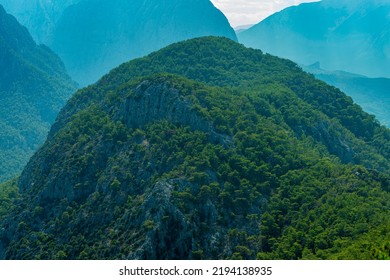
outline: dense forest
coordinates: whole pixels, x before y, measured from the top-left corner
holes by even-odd
[[[31,156],[45,140],[51,124],[53,123],[57,114],[71,95],[76,90],[76,85],[66,73],[63,63],[58,56],[45,46],[36,44],[25,27],[21,26],[14,17],[6,13],[0,4],[0,127],[0,182],[13,178],[20,172]]]
[[[60,113],[45,144],[32,158],[17,181],[19,192],[15,192],[15,182],[8,182],[1,190],[1,199],[13,205],[0,210],[0,258],[12,259],[390,259],[390,130],[382,126],[341,91],[318,80],[303,71],[294,63],[243,46],[226,38],[206,37],[177,43],[147,56],[122,65],[105,76],[97,83],[78,91]]]
[[[240,42],[246,46],[260,49],[265,52],[292,60],[303,65],[311,65],[302,67],[319,79],[342,90],[367,112],[374,114],[381,123],[389,127],[390,121],[389,107],[390,103],[388,94],[390,87],[389,71],[390,67],[390,22],[389,18],[390,8],[390,2],[381,0],[377,1],[367,0],[352,1],[348,0],[322,0],[289,7],[268,17],[252,27],[237,33]],[[326,70],[320,69],[320,65]]]
[[[390,87],[390,78],[372,78],[342,71],[328,71],[321,69],[319,64],[317,63],[309,66],[303,66],[304,70],[314,74],[316,78],[321,80],[340,89],[349,96],[366,111],[376,116],[377,119],[385,126],[390,127],[390,113],[388,109],[390,105],[390,98],[388,94]]]

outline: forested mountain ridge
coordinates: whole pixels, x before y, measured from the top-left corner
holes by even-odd
[[[37,30],[37,36],[45,37],[41,40],[50,47],[60,56],[73,79],[84,86],[94,82],[108,71],[124,62],[137,57],[141,57],[172,43],[187,39],[209,35],[223,36],[237,41],[235,33],[225,16],[208,0],[103,0],[84,0],[52,1],[45,0],[34,4],[27,1],[26,5],[18,5],[14,3],[9,3],[16,15],[25,21],[31,29]],[[14,0],[11,2],[22,3],[26,0]]]
[[[346,72],[344,71],[329,71],[322,69],[318,63],[308,66],[302,66],[304,70],[315,75],[315,77],[323,81],[340,89],[353,99],[358,104],[362,106],[365,111],[376,116],[377,119],[385,126],[390,127],[390,113],[388,109],[390,105],[390,78],[369,78],[365,76]]]
[[[390,12],[390,2],[381,0],[377,1],[367,0],[352,1],[346,0],[324,0],[319,2],[307,3],[287,8],[280,12],[272,15],[251,28],[239,34],[239,41],[249,47],[255,47],[272,54],[287,58],[302,64],[309,65],[319,61],[324,68],[333,71],[340,70],[372,77],[389,77],[390,61],[390,20],[388,16]]]
[[[330,148],[346,162],[362,163],[362,161],[354,158],[353,151],[361,151],[374,148],[386,159],[390,154],[390,147],[386,143],[390,138],[389,131],[379,124],[372,115],[366,113],[348,97],[338,89],[330,87],[321,81],[313,79],[312,75],[303,73],[299,67],[293,62],[264,54],[260,51],[246,48],[239,44],[233,44],[228,40],[221,38],[215,40],[209,39],[217,45],[213,46],[206,40],[193,40],[188,43],[180,43],[172,45],[148,56],[122,65],[105,76],[97,83],[96,92],[104,94],[122,83],[134,78],[165,72],[181,75],[194,80],[218,86],[238,87],[253,90],[264,84],[269,86],[282,84],[287,90],[291,90],[297,94],[299,98],[324,114],[331,120],[337,120],[337,122],[322,123],[321,116],[314,122],[311,116],[296,116],[291,109],[286,108],[286,113],[291,114],[289,123],[298,134],[312,134],[315,139],[326,143],[332,140],[340,140],[339,145],[332,144]],[[68,121],[68,117],[82,107],[83,101],[73,98],[60,113],[61,117],[53,126],[52,131],[56,131],[58,126],[62,126],[64,121]],[[355,143],[359,146],[365,142],[370,143],[370,147],[351,148],[347,143],[354,142],[349,136],[351,131],[360,140]],[[349,132],[344,131],[340,135],[331,129],[339,124],[343,125]],[[379,158],[368,165],[385,167],[386,163]],[[87,99],[90,103],[90,98],[99,98],[99,93],[91,96]],[[73,100],[77,100],[76,105]]]
[[[76,88],[75,84],[66,73],[63,63],[50,49],[42,45],[38,45],[34,42],[26,28],[20,25],[13,16],[8,14],[0,4],[0,70],[0,116],[0,182],[10,178],[19,173],[32,154],[45,139],[51,124],[59,111]]]
[[[45,144],[32,158],[18,181],[20,196],[0,226],[0,257],[10,259],[265,259],[389,259],[390,164],[388,159],[390,138],[389,130],[381,126],[343,93],[305,73],[294,63],[245,47],[225,38],[207,37],[177,43],[145,57],[121,65],[93,85],[78,91],[60,113]]]

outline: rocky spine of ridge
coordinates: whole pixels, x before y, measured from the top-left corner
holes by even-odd
[[[130,129],[142,128],[151,123],[165,120],[171,123],[181,126],[188,127],[192,130],[206,133],[210,141],[215,144],[220,144],[227,148],[235,147],[231,136],[218,133],[210,121],[200,115],[194,108],[190,100],[185,97],[181,96],[179,90],[166,83],[163,78],[158,82],[145,79],[136,87],[129,97],[124,100],[114,114],[113,119],[124,123]],[[75,193],[72,186],[74,182],[65,180],[60,182],[60,184],[49,187],[42,195],[42,199],[59,199],[65,197],[71,201],[81,199],[88,196],[88,192]],[[32,171],[30,163],[25,169],[19,180],[19,187],[22,192],[28,191],[36,185],[30,175]],[[47,163],[43,162],[41,168],[49,167]],[[48,141],[55,135],[51,130]]]
[[[207,133],[213,143],[222,144],[227,147],[234,145],[231,137],[217,133],[211,123],[196,113],[190,101],[180,97],[179,91],[164,83],[158,84],[151,84],[146,80],[139,85],[135,91],[134,96],[127,98],[119,113],[123,118],[126,125],[130,128],[137,128],[142,127],[154,121],[165,120],[183,126],[188,126],[192,129],[201,131]]]
[[[97,83],[77,92],[62,110],[45,144],[31,159],[19,180],[20,199],[0,224],[1,257],[12,259],[262,259],[340,258],[345,255],[360,258],[380,258],[387,238],[375,234],[388,224],[389,195],[388,156],[389,130],[381,126],[340,91],[321,82],[301,70],[293,63],[245,47],[225,38],[207,37],[178,43],[143,58],[129,62],[112,71]],[[361,251],[367,236],[371,238],[367,255]]]

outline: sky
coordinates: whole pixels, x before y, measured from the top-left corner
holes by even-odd
[[[300,3],[313,2],[318,2],[318,0],[211,0],[212,3],[225,14],[229,21],[232,27],[250,24],[255,24],[276,12],[277,12],[287,7],[300,4]]]

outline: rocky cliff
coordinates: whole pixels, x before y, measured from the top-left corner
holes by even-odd
[[[31,159],[19,179],[20,197],[0,224],[0,256],[10,259],[281,259],[387,258],[388,236],[386,229],[390,224],[389,209],[390,164],[388,160],[390,137],[389,130],[381,126],[340,91],[321,82],[298,68],[295,64],[240,45],[226,38],[206,37],[177,43],[150,55],[124,64],[101,79],[98,83],[78,91],[61,111],[44,145]]]
[[[133,95],[127,99],[119,112],[125,124],[131,128],[140,128],[156,121],[165,120],[177,125],[190,127],[193,130],[198,130],[208,134],[211,142],[228,146],[233,144],[231,137],[217,133],[210,120],[208,120],[198,112],[194,110],[190,100],[182,99],[179,92],[175,88],[171,88],[166,84],[154,84],[147,81],[145,81],[137,87]]]

